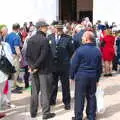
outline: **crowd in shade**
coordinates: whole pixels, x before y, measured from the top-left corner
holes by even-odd
[[[75,93],[75,117],[71,118],[74,120],[82,120],[83,116],[84,97],[87,95],[88,104],[86,113],[89,120],[96,120],[96,103],[94,95],[95,95],[97,84],[101,75],[105,77],[112,77],[113,70],[119,73],[120,57],[120,30],[114,21],[110,26],[107,21],[103,24],[99,19],[94,26],[87,16],[86,18],[83,18],[82,22],[60,21],[54,21],[49,26],[44,20],[40,20],[34,25],[33,22],[29,22],[29,25],[26,21],[21,27],[18,23],[13,24],[11,33],[7,32],[9,31],[6,25],[0,25],[0,56],[4,55],[5,57],[15,69],[15,71],[9,74],[0,69],[0,110],[4,106],[15,108],[16,106],[12,104],[11,98],[11,94],[22,94],[24,89],[26,89],[32,86],[30,108],[31,117],[36,117],[38,108],[38,94],[41,90],[41,100],[43,116],[43,119],[53,118],[55,115],[54,113],[50,113],[50,105],[56,105],[56,99],[58,88],[58,81],[60,80],[62,85],[62,89],[63,101],[65,110],[70,110],[71,108],[70,81],[69,83],[70,79],[77,81],[75,85],[76,88]],[[24,86],[25,87],[21,86],[20,73],[24,73],[22,77],[23,78]],[[0,118],[7,116],[0,112]],[[83,81],[91,81],[90,83],[86,82],[84,85]],[[51,83],[47,83],[50,78]],[[87,93],[87,89],[92,92]],[[2,61],[1,56],[0,58],[0,62]],[[88,78],[85,78],[87,73]],[[77,92],[81,90],[83,92]]]

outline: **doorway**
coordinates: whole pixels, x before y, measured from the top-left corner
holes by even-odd
[[[80,11],[79,14],[79,19],[81,22],[83,18],[88,17],[89,17],[90,21],[93,21],[93,11]]]
[[[59,0],[59,19],[63,21],[65,20],[70,21],[75,21],[77,17],[77,0]]]

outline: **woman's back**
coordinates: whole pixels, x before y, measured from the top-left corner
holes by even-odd
[[[104,38],[105,43],[105,47],[113,48],[115,43],[115,37],[112,35],[106,35]]]

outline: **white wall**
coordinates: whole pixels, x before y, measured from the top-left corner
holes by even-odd
[[[116,23],[120,23],[120,17],[119,13],[120,9],[120,0],[94,0],[94,5],[92,6],[94,6],[93,10],[94,18],[93,16],[94,20],[94,24],[97,20],[102,20],[104,22],[105,21],[109,21],[109,23],[116,22]]]
[[[56,1],[58,0],[1,0],[0,3],[0,24],[4,24],[8,25],[9,28],[11,28],[12,24],[18,22],[21,24],[23,24],[26,20],[27,22],[32,21],[36,22],[38,19],[43,18],[49,22],[53,21],[51,20],[56,20],[56,16],[58,11],[57,12],[57,8],[56,6],[57,2]]]

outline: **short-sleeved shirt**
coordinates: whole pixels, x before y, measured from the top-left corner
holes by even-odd
[[[9,34],[6,38],[6,42],[8,42],[11,48],[12,52],[12,54],[16,54],[16,52],[15,47],[18,46],[20,47],[20,41],[21,41],[20,37],[17,33],[13,32]]]

